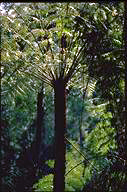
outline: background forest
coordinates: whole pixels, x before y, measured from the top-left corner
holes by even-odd
[[[127,34],[126,30],[127,26],[127,5],[122,2],[111,2],[107,3],[1,3],[1,49],[2,53],[1,58],[1,160],[1,192],[24,192],[33,191],[37,192],[48,191],[60,192],[64,191],[97,192],[127,192],[127,67],[126,56],[127,58],[126,42]]]

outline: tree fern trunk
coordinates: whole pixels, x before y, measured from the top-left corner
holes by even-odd
[[[66,129],[66,115],[65,110],[66,112],[65,92],[65,88],[64,81],[61,79],[57,79],[55,82],[54,88],[55,96],[54,94],[55,112],[55,162],[54,169],[55,167],[54,182],[54,192],[64,192],[65,184],[65,158],[66,146],[64,137]]]

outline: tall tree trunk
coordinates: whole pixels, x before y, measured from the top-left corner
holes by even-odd
[[[38,161],[40,150],[41,143],[44,143],[45,132],[44,123],[44,86],[42,83],[42,87],[40,91],[39,93],[38,91],[37,100],[37,118],[36,129],[35,144],[35,152],[36,158],[35,156],[36,161]]]
[[[124,191],[127,191],[127,3],[125,0],[124,5],[124,43],[125,53],[124,51],[125,57],[125,95],[124,93],[125,99],[125,113],[124,120],[125,124],[124,122],[125,126],[125,150],[124,148],[125,152],[125,158],[126,162],[125,160],[126,164],[125,162],[126,175],[126,179],[124,189]]]
[[[55,82],[54,86],[54,90],[55,96],[54,94],[55,112],[55,162],[54,169],[55,167],[54,182],[54,192],[64,192],[65,184],[65,157],[66,149],[65,138],[64,138],[66,130],[66,108],[65,87],[64,80],[62,79],[57,79]]]
[[[124,13],[125,11],[124,24],[124,40],[125,54],[125,115],[124,119],[125,123],[125,142],[126,140],[125,144],[125,148],[126,160],[127,163],[127,3],[125,0],[124,4],[125,2],[125,8]]]

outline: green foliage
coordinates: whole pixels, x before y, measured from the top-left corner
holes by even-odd
[[[21,133],[27,129],[27,126],[32,123],[33,120],[36,114],[35,112],[36,108],[36,99],[35,94],[32,93],[32,94],[28,92],[24,95],[20,95],[20,94],[15,95],[15,99],[14,97],[11,97],[12,101],[11,99],[10,103],[8,98],[3,98],[2,102],[3,108],[2,114],[2,118],[8,118],[8,122],[11,126],[9,130],[9,134],[11,139],[11,145],[16,147],[17,145],[18,147],[18,143],[21,136]],[[6,106],[8,105],[8,107],[6,110]],[[19,148],[18,149],[19,151]]]
[[[98,143],[98,141],[94,139],[97,137],[95,136],[96,130],[93,136],[93,133],[89,133],[91,138],[93,139],[90,138],[91,141],[92,139],[95,143],[95,147],[94,145],[89,146],[91,143],[88,135],[86,138],[88,137],[88,140],[86,140],[86,144],[88,144],[87,148],[81,152],[83,154],[82,155],[79,153],[80,152],[80,148],[78,143],[77,145],[75,141],[71,141],[71,142],[74,146],[73,148],[73,146],[70,146],[69,150],[67,150],[66,157],[66,162],[65,187],[65,191],[81,191],[84,185],[84,183],[87,183],[92,178],[92,174],[95,173],[97,173],[96,174],[107,166],[108,166],[110,161],[109,162],[107,158],[106,160],[106,153],[110,148],[112,144],[113,143],[110,144],[106,147],[104,146],[103,150],[99,152],[96,148],[96,146]],[[53,179],[53,175],[50,175],[43,177],[39,182],[34,185],[35,192],[36,191],[42,191],[47,190],[52,191]],[[51,166],[53,166],[54,161],[48,161],[47,163]],[[93,149],[93,151],[88,151],[91,149]],[[105,149],[106,149],[106,151],[102,151]],[[85,155],[85,161],[84,159],[83,155],[84,157]],[[76,147],[76,149],[74,148],[75,147]],[[79,150],[79,152],[78,151],[76,150]]]
[[[89,182],[86,182],[86,183],[82,191],[83,192],[87,192],[94,191],[94,190],[98,192],[101,191],[101,192],[103,191],[107,192],[108,191],[116,192],[121,191],[119,192],[126,191],[127,187],[126,182],[127,184],[127,180],[125,168],[123,164],[123,163],[118,160],[115,159],[114,162],[112,162],[108,163],[102,171],[98,174],[93,175],[93,176]]]
[[[33,188],[35,188],[34,192],[35,190],[35,192],[38,191],[52,191],[53,189],[53,175],[52,174],[48,174],[50,175],[43,177],[45,178],[40,179],[38,183],[34,184]]]
[[[45,121],[44,119],[45,123],[46,130],[45,137],[45,141],[48,145],[48,143],[52,143],[52,141],[54,134],[54,110],[53,97],[53,93],[54,95],[53,89],[52,89],[48,86],[46,86],[45,89],[45,97],[44,101],[45,105]]]
[[[67,152],[66,157],[66,172],[65,176],[66,176],[65,180],[66,184],[65,190],[68,191],[80,191],[80,190],[83,186],[84,179],[83,176],[83,163],[80,162],[84,161],[83,160],[83,157],[79,154],[78,153],[74,148],[73,150],[73,146],[71,150]],[[79,145],[76,145],[75,142],[72,142],[77,149],[80,150],[79,147]],[[80,165],[78,165],[77,167],[77,163],[78,164]],[[82,163],[80,164],[79,163]]]
[[[101,104],[96,106],[94,106],[92,107],[92,112],[91,112],[93,116],[98,119],[98,123],[96,123],[96,127],[92,129],[93,130],[89,133],[86,132],[85,140],[88,145],[87,147],[93,150],[93,152],[98,153],[98,152],[102,154],[103,155],[107,154],[108,151],[111,146],[112,149],[115,148],[115,139],[114,137],[115,131],[113,127],[111,125],[112,114],[110,112],[106,112],[106,104]],[[89,109],[90,111],[91,111],[91,109]],[[95,139],[92,139],[93,138]]]
[[[66,168],[65,181],[66,183],[65,187],[65,191],[80,191],[80,190],[83,186],[84,179],[81,175],[83,172],[83,163],[80,164],[75,168],[71,171],[70,170],[83,160],[82,156],[74,149],[72,147],[72,150],[68,151],[67,150],[66,159]],[[50,174],[50,175],[43,177],[39,182],[34,185],[35,191],[52,191],[53,187],[53,175]],[[54,162],[54,161],[49,160],[47,163],[52,167]],[[79,145],[74,143],[76,141],[72,142],[77,148],[79,151]]]

